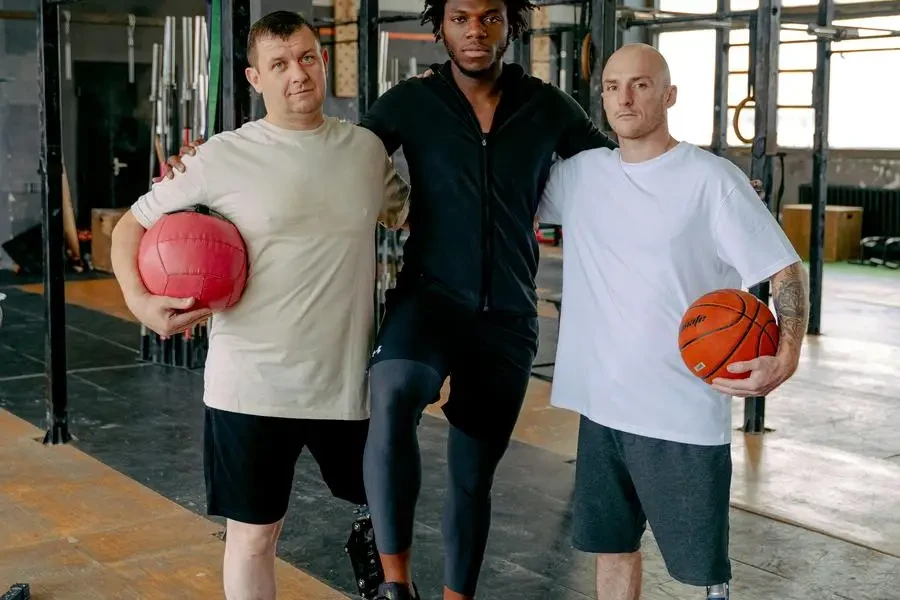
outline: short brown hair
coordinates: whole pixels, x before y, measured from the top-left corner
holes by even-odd
[[[309,27],[318,41],[318,33],[306,19],[299,13],[288,11],[275,11],[262,17],[252,25],[248,37],[247,53],[248,61],[251,66],[256,66],[256,46],[260,39],[275,38],[285,40],[305,27]]]

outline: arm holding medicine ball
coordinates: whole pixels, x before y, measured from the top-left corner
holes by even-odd
[[[775,356],[761,356],[753,360],[736,362],[729,365],[728,370],[733,373],[751,373],[747,379],[716,378],[712,382],[712,387],[723,393],[738,397],[765,396],[789,379],[797,369],[809,315],[808,275],[795,251],[777,221],[764,204],[760,202],[752,185],[745,180],[739,184],[723,203],[714,228],[720,258],[734,267],[741,275],[747,287],[761,281],[771,281],[772,295],[779,331],[779,345]]]
[[[129,309],[140,322],[161,336],[166,337],[179,333],[208,318],[212,312],[207,309],[189,310],[194,303],[193,299],[174,298],[150,294],[143,284],[137,266],[137,258],[141,240],[145,232],[164,214],[188,208],[203,202],[205,195],[203,189],[202,168],[192,164],[191,174],[183,174],[172,180],[154,184],[149,192],[140,198],[118,222],[112,233],[111,258],[113,270]]]

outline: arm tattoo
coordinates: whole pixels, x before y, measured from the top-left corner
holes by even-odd
[[[772,279],[773,298],[780,330],[781,341],[798,352],[807,328],[809,312],[808,285],[808,276],[800,263],[796,263],[775,274]]]

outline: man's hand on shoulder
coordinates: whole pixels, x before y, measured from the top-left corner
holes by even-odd
[[[762,181],[757,179],[754,179],[749,182],[758,195],[760,199],[764,199],[765,195],[765,192]]]
[[[189,144],[181,147],[177,156],[170,156],[166,162],[164,175],[152,179],[153,183],[158,183],[166,179],[173,179],[175,170],[182,173],[187,169],[180,158],[186,155],[193,156],[196,154],[196,149],[206,141],[202,138],[198,138]]]

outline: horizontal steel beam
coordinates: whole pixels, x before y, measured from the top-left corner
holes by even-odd
[[[758,13],[754,10],[732,11],[721,13],[701,13],[693,14],[638,10],[623,8],[620,12],[621,25],[626,28],[635,27],[649,27],[657,31],[669,31],[717,28],[729,23],[733,27],[739,27],[744,25]],[[843,4],[835,6],[835,20],[852,19],[900,15],[900,7],[896,2],[875,1],[852,4]],[[782,23],[815,24],[818,18],[818,5],[782,7]],[[649,13],[655,14],[649,18],[638,18],[634,15],[644,15]]]
[[[127,27],[129,23],[129,14],[104,14],[82,13],[72,11],[70,22],[74,24],[105,25]],[[37,17],[36,12],[30,11],[0,10],[0,20],[13,20],[34,21]],[[135,27],[154,27],[163,28],[165,24],[165,18],[146,17],[136,16]]]

